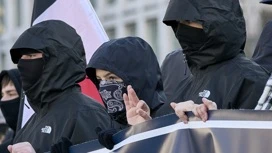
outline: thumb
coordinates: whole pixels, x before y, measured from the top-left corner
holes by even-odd
[[[209,110],[216,110],[217,108],[217,107],[216,103],[212,101],[205,98],[202,99],[202,100],[204,104],[208,109]]]
[[[174,111],[177,105],[176,103],[172,102],[171,101],[170,106],[174,109]]]
[[[10,153],[12,153],[12,145],[9,145],[7,148]]]

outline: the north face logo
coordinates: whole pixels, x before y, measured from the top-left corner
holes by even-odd
[[[52,130],[51,126],[46,126],[40,130],[42,131],[40,132],[50,134]]]
[[[204,91],[199,93],[199,97],[208,98],[210,95],[210,91],[208,90],[204,90]]]

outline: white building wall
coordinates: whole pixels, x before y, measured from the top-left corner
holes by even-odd
[[[4,21],[5,22],[1,23],[3,27],[3,31],[4,32],[0,33],[0,65],[0,70],[13,68],[17,66],[12,63],[9,51],[12,46],[21,33],[25,30],[30,26],[31,17],[33,4],[33,0],[2,0],[4,5],[0,7],[4,9],[3,15]],[[19,25],[18,24],[18,20],[20,20],[21,21]],[[17,5],[19,5],[20,9],[17,8]],[[17,11],[22,11],[20,12]],[[20,16],[17,15],[19,14]]]
[[[96,0],[95,9],[107,33],[109,29],[115,29],[115,35],[113,36],[109,34],[110,38],[118,38],[128,36],[137,36],[142,38],[150,44],[154,50],[160,63],[161,63],[166,55],[171,51],[179,47],[177,42],[173,43],[173,41],[176,41],[173,34],[171,28],[163,24],[162,22],[166,8],[168,4],[168,0],[146,0],[148,1],[140,0],[115,0],[114,4],[109,4],[109,0]],[[135,23],[135,34],[133,35],[126,29],[125,25]],[[150,25],[153,25],[152,21],[157,23],[154,27],[150,27]],[[151,28],[156,28],[156,34],[152,33],[153,29]]]

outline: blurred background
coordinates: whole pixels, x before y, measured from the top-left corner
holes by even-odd
[[[163,60],[168,53],[180,47],[170,27],[168,27],[162,23],[162,21],[169,0],[90,0],[99,17],[101,22],[110,38],[115,38],[127,36],[138,36],[150,43],[155,52],[160,63],[162,63]],[[12,62],[10,57],[9,50],[20,34],[30,26],[33,3],[34,0],[0,0],[0,70],[16,67]],[[241,6],[242,6],[247,26],[247,41],[245,51],[248,57],[251,57],[262,30],[266,22],[272,19],[272,6],[261,4],[259,4],[259,0],[240,0]]]

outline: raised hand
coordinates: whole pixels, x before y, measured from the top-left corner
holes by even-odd
[[[136,93],[130,84],[129,86],[128,84],[127,91],[128,94],[123,94],[123,97],[126,108],[126,113],[128,124],[133,125],[137,125],[135,124],[141,123],[148,120],[152,119],[150,115],[150,109],[148,105],[143,100],[139,100],[139,99]]]

